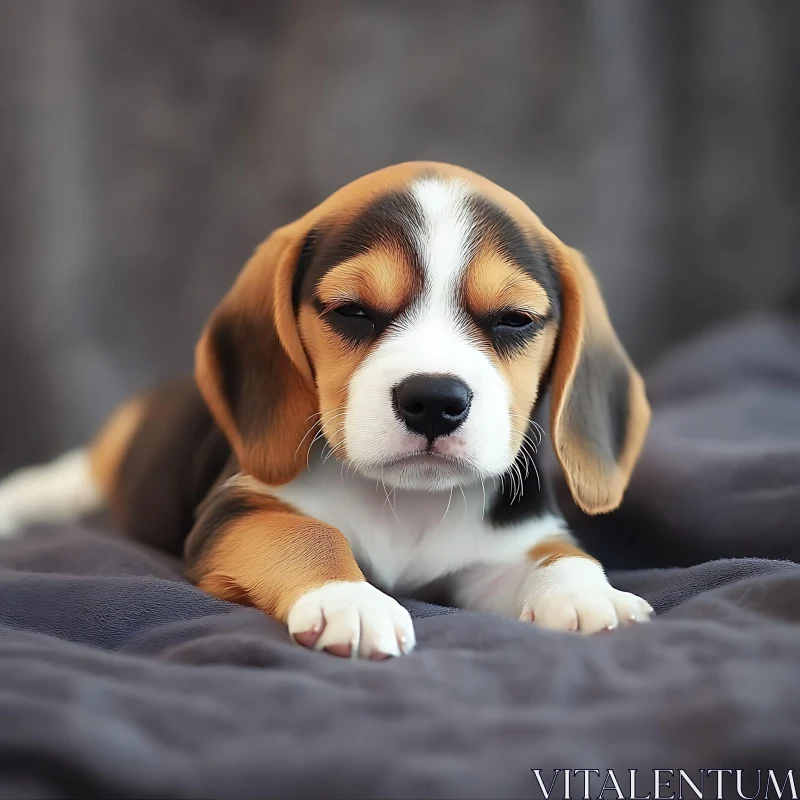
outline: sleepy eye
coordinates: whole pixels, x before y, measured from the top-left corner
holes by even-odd
[[[354,303],[349,303],[334,309],[334,313],[345,317],[354,318],[370,319],[370,317],[362,307]]]
[[[497,314],[490,322],[491,338],[496,348],[500,354],[510,356],[524,348],[545,325],[546,319],[532,314],[526,311],[507,310]]]
[[[335,331],[344,339],[356,344],[371,340],[377,333],[380,327],[381,319],[380,315],[356,303],[351,302],[332,308],[325,313],[325,318]]]
[[[526,328],[534,324],[533,318],[527,314],[520,312],[509,312],[504,314],[495,322],[493,326],[495,330],[506,328],[515,329],[517,330]]]

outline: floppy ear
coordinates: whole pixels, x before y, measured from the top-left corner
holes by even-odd
[[[212,314],[197,345],[195,355],[195,377],[198,387],[216,422],[225,434],[243,470],[266,484],[278,485],[291,481],[305,465],[311,437],[306,437],[319,406],[312,373],[302,346],[292,305],[292,284],[295,268],[305,237],[296,224],[277,231],[259,247],[243,269],[234,285]]]
[[[588,514],[601,514],[618,508],[643,444],[650,421],[650,408],[646,397],[643,380],[631,362],[614,331],[596,281],[582,255],[577,251],[562,245],[559,249],[558,258],[562,289],[562,320],[552,373],[551,429],[555,451],[574,499],[580,508]]]

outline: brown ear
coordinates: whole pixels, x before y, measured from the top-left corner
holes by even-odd
[[[643,380],[633,365],[614,332],[595,278],[580,253],[562,245],[558,257],[563,296],[561,325],[553,369],[551,403],[551,428],[555,451],[574,499],[580,508],[589,515],[610,512],[619,506],[642,447],[650,421],[650,408],[646,397]]]
[[[212,314],[195,349],[195,378],[201,393],[217,423],[227,437],[243,470],[267,484],[278,485],[291,481],[305,465],[311,437],[306,435],[313,424],[318,402],[313,377],[300,340],[292,303],[292,280],[305,236],[294,225],[277,231],[257,249],[232,288]]]

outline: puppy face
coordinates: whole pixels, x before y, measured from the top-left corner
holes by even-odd
[[[577,503],[592,514],[617,506],[642,444],[650,415],[641,380],[614,334],[595,281],[580,254],[560,242],[519,199],[476,174],[449,165],[412,162],[383,170],[346,186],[300,220],[275,232],[257,251],[209,321],[197,346],[195,375],[202,394],[245,471],[268,484],[286,483],[306,467],[309,448],[317,436],[325,436],[331,455],[366,476],[400,488],[434,491],[505,473],[531,457],[530,418],[549,377],[552,441]]]
[[[461,178],[423,174],[406,187],[378,195],[349,219],[320,226],[311,232],[307,252],[295,275],[300,335],[314,371],[319,397],[321,427],[334,455],[362,474],[403,489],[439,490],[506,472],[520,453],[543,375],[552,355],[558,327],[558,278],[546,244]]]

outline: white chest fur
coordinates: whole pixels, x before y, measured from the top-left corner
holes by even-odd
[[[406,591],[417,589],[464,568],[479,564],[508,564],[524,560],[526,552],[538,542],[564,530],[564,521],[552,514],[527,520],[516,526],[496,528],[489,522],[489,507],[495,489],[490,482],[484,489],[479,483],[459,489],[438,493],[386,490],[382,484],[353,474],[344,475],[340,464],[332,459],[327,464],[313,463],[312,468],[290,484],[265,490],[290,504],[302,513],[336,527],[347,537],[359,564],[371,580],[387,590]]]

